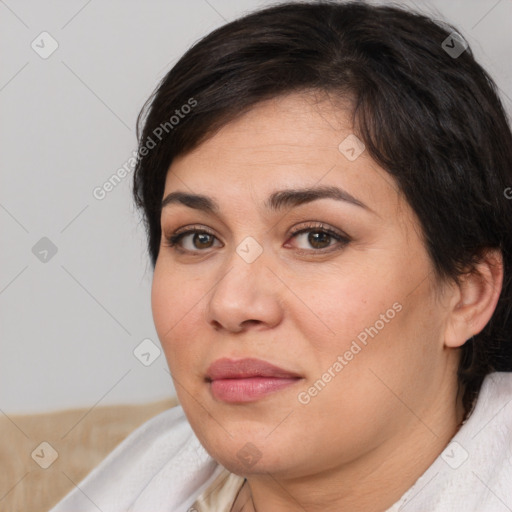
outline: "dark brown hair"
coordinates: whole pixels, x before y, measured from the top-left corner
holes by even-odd
[[[166,175],[173,158],[185,154],[259,102],[285,94],[313,90],[352,100],[354,126],[370,154],[394,179],[421,222],[426,246],[438,277],[456,280],[465,272],[474,268],[485,248],[500,248],[504,259],[504,285],[495,313],[486,327],[463,345],[458,375],[460,389],[464,389],[463,402],[468,413],[486,375],[492,371],[512,371],[511,267],[512,263],[512,201],[505,198],[505,190],[512,185],[512,134],[494,82],[475,60],[470,48],[465,49],[452,26],[394,6],[373,6],[360,2],[317,1],[279,4],[252,13],[218,28],[192,46],[165,76],[138,117],[139,152],[134,175],[134,195],[146,225],[152,266],[158,257],[161,236],[160,213]],[[449,50],[461,49],[460,56]]]

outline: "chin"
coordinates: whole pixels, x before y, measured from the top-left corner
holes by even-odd
[[[217,449],[214,454],[210,454],[218,462],[232,473],[246,477],[250,475],[265,474],[269,473],[274,474],[278,473],[285,469],[276,459],[275,453],[265,453],[266,450],[261,450],[253,443],[249,441],[244,444],[240,449],[236,450],[229,449],[218,453]]]

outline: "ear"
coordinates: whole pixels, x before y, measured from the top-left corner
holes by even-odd
[[[501,251],[496,249],[487,249],[483,254],[482,260],[478,263],[473,271],[460,276],[460,283],[456,285],[451,307],[452,307],[445,333],[445,346],[453,348],[461,347],[468,339],[482,331],[493,315],[501,292],[503,280],[503,259]]]

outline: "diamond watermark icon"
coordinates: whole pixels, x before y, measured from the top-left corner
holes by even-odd
[[[42,442],[37,446],[31,454],[32,459],[42,468],[45,469],[49,468],[55,461],[58,457],[58,452],[47,442]]]
[[[262,254],[263,250],[262,246],[252,237],[247,237],[237,246],[236,251],[238,255],[248,263],[252,263]]]
[[[441,458],[453,469],[457,469],[469,458],[469,454],[458,442],[454,441],[449,444],[441,454]]]
[[[42,263],[46,263],[52,259],[58,251],[57,247],[50,239],[46,237],[42,237],[32,248],[32,252]]]
[[[59,46],[58,42],[47,32],[43,31],[32,41],[31,46],[34,51],[43,59],[47,59],[56,51]]]
[[[249,468],[253,466],[261,459],[262,455],[261,451],[252,443],[248,442],[237,452],[237,457],[245,466]]]
[[[469,45],[461,35],[456,32],[452,32],[442,43],[442,48],[454,59],[458,58],[468,47]]]
[[[148,338],[142,341],[133,351],[134,356],[145,366],[149,366],[160,356],[161,352],[160,348],[150,339]]]
[[[339,144],[338,148],[341,153],[350,161],[354,161],[364,152],[365,148],[365,144],[354,134],[350,134]]]

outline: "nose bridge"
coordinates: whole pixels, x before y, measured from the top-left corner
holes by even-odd
[[[214,288],[213,295],[227,294],[228,296],[233,294],[239,301],[243,299],[246,300],[246,296],[252,296],[256,289],[256,285],[262,285],[270,273],[266,267],[268,263],[267,259],[263,255],[264,252],[263,245],[251,236],[247,236],[233,248],[232,252],[228,257],[225,263],[225,271],[220,278]]]
[[[214,286],[209,300],[207,313],[208,321],[218,323],[227,329],[236,331],[241,329],[241,324],[249,320],[266,323],[274,323],[279,315],[278,302],[275,297],[276,289],[269,281],[273,275],[267,267],[269,260],[265,257],[263,245],[251,236],[246,236],[234,249],[227,259],[221,275]]]

